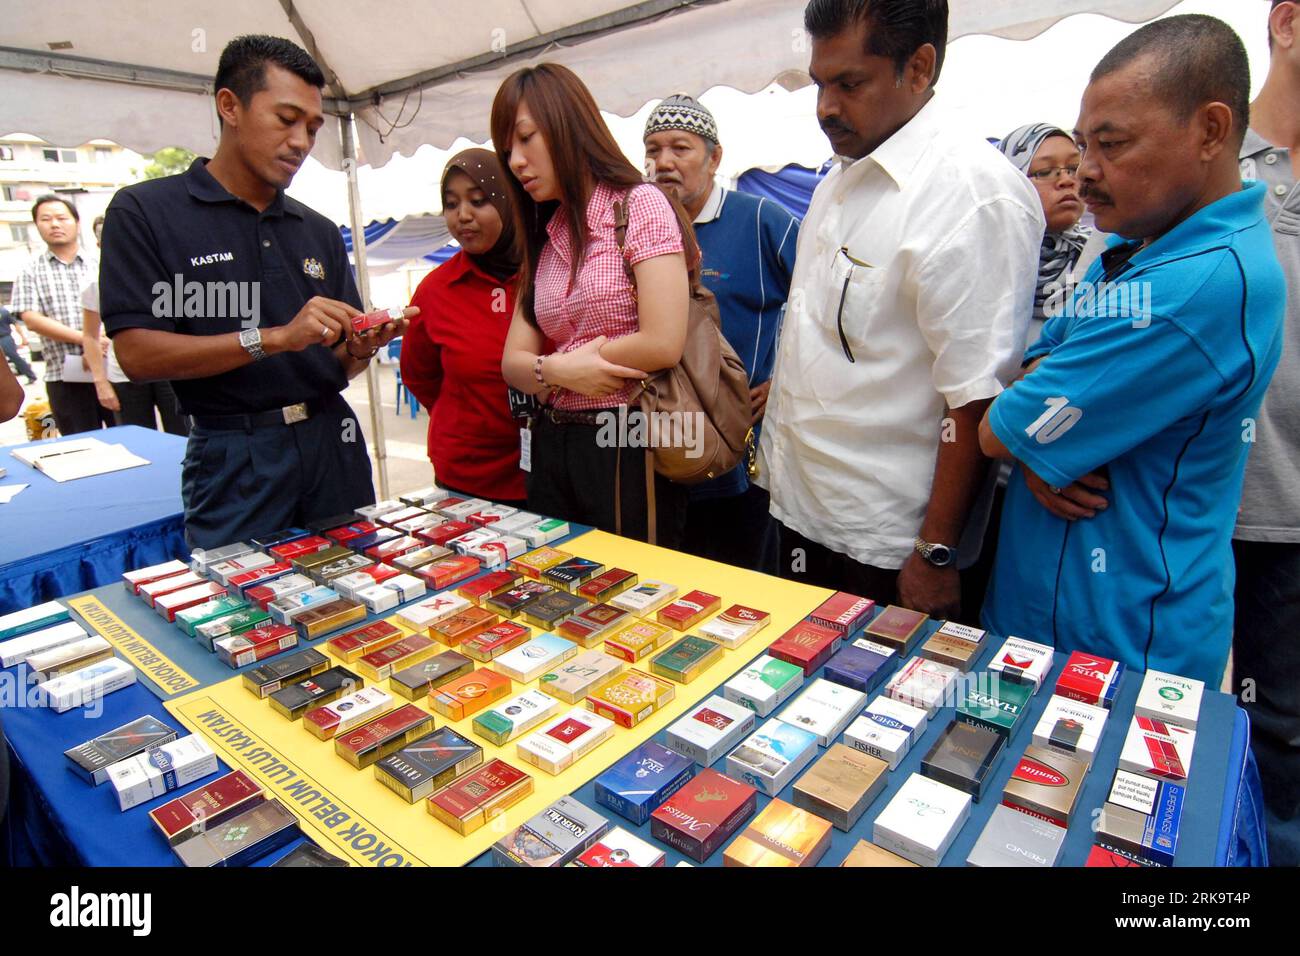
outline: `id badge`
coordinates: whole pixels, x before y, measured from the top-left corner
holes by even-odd
[[[520,428],[520,467],[524,472],[531,473],[531,450],[532,435],[531,428],[527,427]]]

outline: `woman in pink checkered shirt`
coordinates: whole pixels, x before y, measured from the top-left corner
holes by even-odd
[[[681,361],[689,309],[690,268],[698,268],[699,254],[692,227],[682,208],[642,176],[617,147],[588,89],[574,73],[559,65],[543,64],[516,72],[504,82],[494,101],[491,123],[498,156],[508,169],[524,256],[516,311],[507,337],[502,367],[507,383],[539,399],[546,406],[524,440],[532,445],[521,464],[531,468],[527,484],[529,509],[647,541],[648,514],[655,514],[656,543],[675,548],[682,541],[687,490],[656,475],[654,501],[647,506],[645,447],[631,447],[617,426],[620,405],[636,407],[642,379]],[[628,201],[628,230],[622,251],[615,237],[615,201]]]

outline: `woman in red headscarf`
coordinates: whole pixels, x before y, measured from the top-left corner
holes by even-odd
[[[421,309],[403,340],[401,360],[402,381],[429,411],[428,452],[437,484],[453,492],[522,507],[526,496],[524,474],[520,469],[520,427],[511,416],[507,385],[502,378],[501,361],[513,310],[519,258],[515,248],[514,216],[510,192],[503,184],[498,156],[485,149],[469,149],[455,155],[446,167],[442,181],[442,201],[447,226],[461,251],[421,281],[410,304]]]

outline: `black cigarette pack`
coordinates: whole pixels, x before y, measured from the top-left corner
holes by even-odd
[[[483,763],[483,751],[481,747],[449,727],[444,726],[395,753],[382,758],[375,766],[376,779],[411,803],[416,803],[462,774]]]
[[[149,749],[177,739],[177,732],[155,717],[144,716],[81,744],[64,752],[71,770],[93,785],[97,785],[107,780],[107,768],[112,764],[144,752]]]
[[[298,720],[310,707],[326,705],[344,695],[364,688],[364,678],[341,666],[334,666],[312,677],[283,687],[269,696],[272,708],[290,720]]]
[[[331,666],[328,658],[316,650],[308,649],[280,659],[263,664],[243,674],[244,687],[262,699],[268,697],[283,686],[307,679],[323,672]]]

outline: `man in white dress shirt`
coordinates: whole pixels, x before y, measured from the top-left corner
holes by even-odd
[[[961,617],[960,583],[958,543],[989,466],[978,445],[978,425],[989,404],[1018,373],[1035,287],[1044,220],[1040,201],[1029,181],[980,136],[958,131],[934,93],[947,45],[947,0],[811,0],[805,11],[805,26],[812,39],[810,73],[818,89],[818,118],[839,160],[817,190],[801,231],[786,321],[780,342],[761,446],[760,479],[771,493],[771,512],[781,524],[781,573],[787,577],[914,608],[940,618]]]

